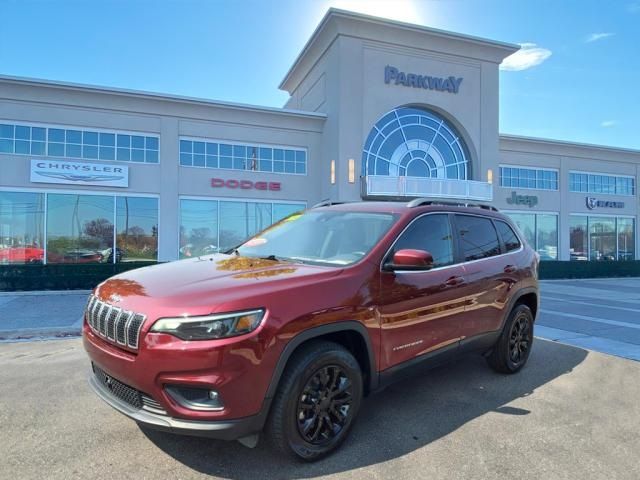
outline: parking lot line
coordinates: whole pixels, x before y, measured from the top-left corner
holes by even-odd
[[[640,325],[633,323],[625,322],[594,317],[583,315],[575,314],[554,310],[544,309],[540,309],[540,313],[545,313],[583,320],[585,320],[598,323],[625,327],[637,329],[640,329]]]
[[[603,308],[640,313],[640,309],[635,308],[623,307],[608,305],[604,305],[601,303],[588,302],[586,301],[570,300],[562,298],[554,297],[547,295],[543,295],[543,302],[548,300],[558,302],[575,304],[593,306]]]

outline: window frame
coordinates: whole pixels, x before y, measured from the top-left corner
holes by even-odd
[[[499,173],[498,186],[501,188],[507,189],[538,190],[550,192],[556,192],[560,191],[560,172],[559,168],[549,167],[539,167],[522,165],[506,164],[498,164],[498,175]],[[535,172],[535,177],[533,180],[536,185],[535,187],[511,186],[503,185],[503,179],[502,170],[503,168],[517,169],[530,170]],[[556,188],[545,188],[537,185],[538,180],[537,175],[537,171],[546,172],[552,172],[556,174]],[[542,182],[546,181],[543,174]],[[514,178],[510,176],[509,178]]]
[[[598,172],[578,170],[569,170],[568,181],[569,192],[581,194],[608,195],[627,197],[636,197],[638,188],[636,177],[633,175]],[[617,179],[632,179],[632,191],[630,194],[624,193],[617,193],[616,191],[618,184]],[[613,179],[614,193],[606,192],[604,186],[609,184],[608,179]],[[585,182],[572,182],[572,175],[585,175]],[[593,183],[595,185],[599,183],[598,178],[602,181],[607,180],[606,182],[600,183],[601,191],[599,192],[591,189],[589,184]],[[572,185],[585,185],[586,189],[574,189]]]
[[[62,159],[66,161],[82,161],[103,162],[130,163],[138,165],[159,165],[161,162],[161,135],[155,132],[127,130],[122,130],[98,127],[25,121],[0,118],[0,124],[8,124],[14,126],[14,144],[15,142],[15,127],[22,126],[33,128],[45,128],[44,149],[44,154],[18,153],[15,152],[15,144],[13,153],[0,152],[0,155],[13,155],[39,157]],[[158,157],[157,162],[153,162],[126,160],[117,160],[117,153],[118,148],[117,139],[117,135],[142,136],[145,140],[145,147],[142,149],[146,156],[147,150],[157,152]],[[85,146],[93,147],[94,146],[98,149],[98,158],[91,158],[82,156],[76,157],[65,155],[49,155],[49,129],[61,130],[65,131],[65,138],[63,142],[54,141],[53,143],[60,144],[65,146],[69,144],[80,146],[81,153]],[[100,144],[100,134],[111,134],[115,135],[113,147],[107,147]],[[98,133],[98,145],[84,144],[84,132]],[[82,134],[80,143],[67,142],[66,137],[66,131],[78,131]],[[114,148],[114,159],[100,159],[100,148]],[[158,149],[156,150],[146,148],[146,137],[152,137],[157,139],[158,143]],[[128,148],[130,152],[129,159],[134,148],[131,144]],[[30,139],[25,141],[32,142],[35,140]]]
[[[216,170],[240,172],[248,172],[256,174],[266,174],[302,176],[309,176],[309,148],[291,145],[270,144],[266,143],[242,141],[183,135],[179,135],[178,140],[178,166],[181,168],[195,168],[211,170]],[[256,169],[241,169],[233,167],[235,159],[240,157],[236,157],[233,148],[231,154],[223,156],[231,159],[231,167],[221,167],[221,159],[220,144],[248,148],[257,148],[257,154],[256,160],[259,166],[261,162],[271,162],[272,167],[271,171]],[[197,142],[205,144],[205,165],[182,165],[180,158],[182,152],[180,148],[180,142],[184,140],[190,142]],[[207,166],[206,161],[207,153],[206,144],[213,143],[218,144],[218,167],[213,167]],[[305,156],[304,166],[305,168],[305,173],[296,173],[296,152],[304,152]],[[275,159],[275,150],[288,150],[294,152],[293,162],[289,162],[284,154],[282,159]],[[261,149],[272,149],[271,160],[261,158]],[[275,162],[282,162],[282,171],[275,171]],[[293,164],[294,172],[286,172],[286,164]],[[196,154],[191,151],[191,155]]]

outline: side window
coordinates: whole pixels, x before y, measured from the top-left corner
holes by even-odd
[[[495,223],[499,234],[502,239],[505,246],[507,252],[516,250],[520,248],[521,244],[517,236],[511,227],[506,223],[502,221],[496,221]]]
[[[500,246],[496,230],[491,220],[484,217],[465,215],[455,215],[456,223],[464,260],[468,261],[486,258],[500,254]]]
[[[448,265],[453,263],[453,238],[449,219],[447,214],[431,214],[416,219],[400,237],[395,244],[391,255],[397,251],[403,249],[415,249],[428,251],[432,255],[434,262],[434,267]]]

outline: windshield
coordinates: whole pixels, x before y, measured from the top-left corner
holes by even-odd
[[[322,265],[347,265],[357,262],[368,253],[396,220],[396,215],[381,213],[329,211],[308,211],[302,214],[294,214],[277,223],[246,242],[235,251],[240,255],[265,258],[270,257],[281,260],[290,260]]]

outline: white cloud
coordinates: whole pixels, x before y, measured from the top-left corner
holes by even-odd
[[[617,123],[616,121],[612,120],[601,121],[600,127],[607,128],[615,126]]]
[[[500,64],[500,69],[506,71],[520,71],[528,69],[538,65],[545,61],[552,55],[551,51],[545,48],[539,47],[534,43],[522,43],[520,50],[509,56]]]
[[[608,32],[606,32],[601,33],[593,33],[589,35],[585,38],[585,43],[589,43],[604,39],[615,35],[615,33]]]

